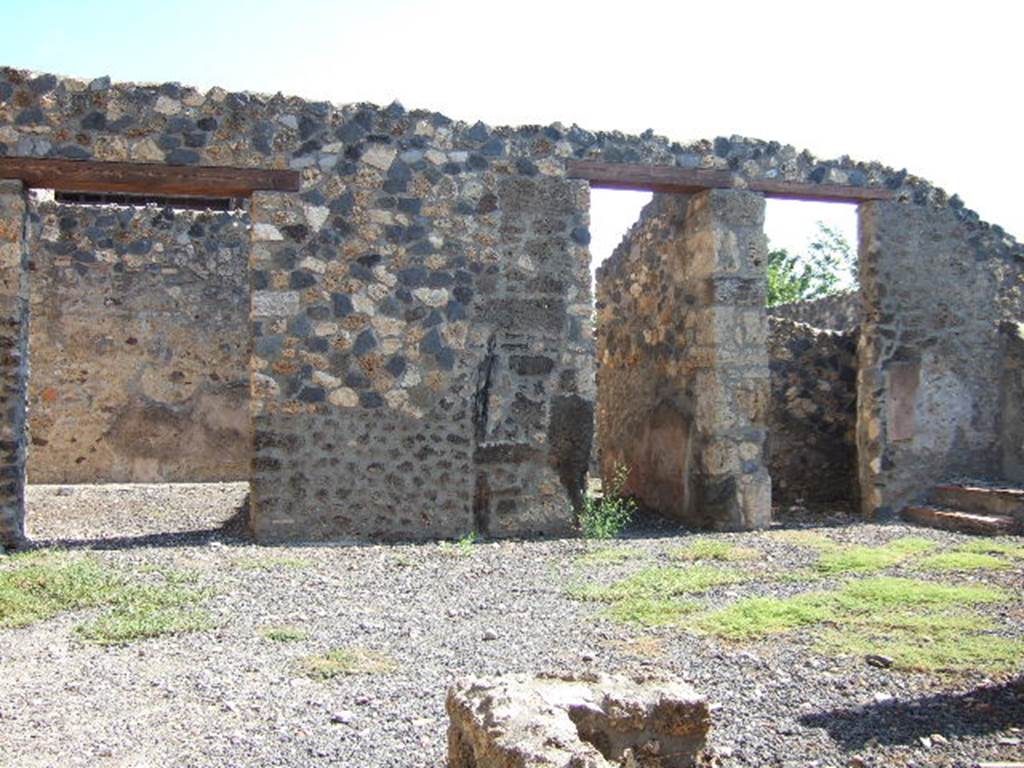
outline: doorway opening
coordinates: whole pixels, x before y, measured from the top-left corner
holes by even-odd
[[[178,198],[70,196],[35,189],[31,194],[29,241],[32,266],[29,282],[30,324],[29,434],[27,520],[33,539],[67,543],[68,536],[102,546],[103,542],[172,540],[189,535],[207,536],[246,514],[252,439],[249,405],[249,213],[246,205],[181,205]]]

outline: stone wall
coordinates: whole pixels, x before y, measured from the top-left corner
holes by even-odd
[[[688,197],[657,194],[633,229],[598,272],[598,429],[604,477],[611,477],[619,464],[630,470],[626,488],[648,507],[692,525],[731,528],[760,527],[770,520],[770,481],[762,460],[768,392],[765,301],[766,285],[766,241],[763,232],[764,200],[748,192],[716,190]]]
[[[463,534],[470,525],[499,535],[568,530],[587,452],[592,388],[586,183],[566,178],[567,158],[731,171],[739,188],[752,179],[888,188],[898,197],[893,208],[949,218],[972,245],[968,266],[1021,253],[1021,248],[945,192],[905,172],[849,159],[821,160],[784,144],[734,137],[681,145],[649,132],[634,137],[561,125],[494,128],[400,106],[346,105],[212,89],[204,93],[174,83],[140,86],[0,69],[0,156],[291,169],[301,173],[301,191],[294,195],[256,195],[253,201],[252,297],[254,440],[252,524],[262,538],[418,537]],[[758,292],[741,280],[716,284],[713,327],[721,344],[737,325],[753,336],[766,334],[763,304],[757,312],[745,302]],[[691,226],[717,258],[757,227],[729,219],[727,193],[710,193]],[[767,400],[767,361],[740,389],[747,410],[755,414]],[[707,382],[710,402],[726,397],[717,362]],[[720,469],[747,461],[726,450],[711,454]],[[7,510],[21,507],[17,479],[0,501]],[[755,428],[742,450],[759,463],[760,441]],[[868,310],[892,312],[891,303],[874,290]],[[0,224],[5,231],[22,226],[12,208]],[[768,480],[755,471],[749,481],[765,496]],[[723,445],[735,445],[736,431],[722,423]],[[17,421],[7,421],[14,444],[25,438]],[[740,288],[740,317],[734,316],[732,288]],[[725,482],[723,499],[743,496]]]
[[[28,345],[27,301],[28,251],[26,240],[27,198],[21,182],[0,181],[0,414],[3,420],[0,424],[0,550],[19,547],[25,542],[24,509],[26,446],[25,440]]]
[[[248,216],[245,212],[203,212],[157,207],[74,205],[45,202],[33,207],[31,235],[30,423],[31,447],[28,470],[30,481],[58,483],[247,480],[250,462]]]
[[[922,497],[933,484],[962,476],[987,478],[999,476],[1001,461],[999,422],[1003,358],[999,327],[1001,320],[1024,317],[1024,260],[1019,246],[1000,232],[969,227],[952,208],[874,202],[861,205],[859,270],[865,309],[858,363],[858,457],[862,507],[867,514],[893,512]]]
[[[858,326],[860,321],[860,297],[858,291],[854,290],[816,299],[771,306],[768,310],[770,316],[797,321],[817,328],[841,331],[849,330]]]
[[[1003,371],[1000,404],[1000,435],[1002,459],[1002,478],[1024,484],[1024,322],[1006,321],[1001,325],[1003,348]]]
[[[769,317],[769,347],[771,377],[771,404],[768,414],[767,464],[772,480],[773,503],[781,504],[851,501],[857,497],[856,412],[857,331],[838,332],[823,330],[788,319]]]

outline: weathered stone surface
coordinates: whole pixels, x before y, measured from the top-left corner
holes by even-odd
[[[562,457],[550,442],[556,397],[594,398],[587,183],[566,177],[566,158],[731,171],[739,188],[752,179],[883,187],[895,192],[893,203],[862,205],[862,276],[865,331],[861,357],[859,451],[866,510],[884,509],[915,490],[917,469],[954,468],[995,461],[996,346],[982,323],[1021,317],[1021,246],[934,186],[904,172],[844,158],[825,162],[792,147],[735,136],[681,146],[661,136],[590,132],[575,126],[489,128],[421,110],[309,102],[293,97],[77,80],[2,68],[0,72],[0,155],[298,170],[302,181],[298,194],[259,193],[253,197],[250,247],[253,428],[303,442],[290,453],[257,441],[253,461],[253,527],[291,537],[418,537],[469,525],[496,536],[569,531],[573,522],[567,466],[576,467],[583,443],[559,440],[571,453]],[[658,308],[702,306],[705,320],[688,328],[666,315],[642,349],[673,362],[669,380],[691,383],[676,402],[654,393],[697,427],[686,460],[704,477],[697,509],[722,526],[762,525],[770,487],[760,454],[769,399],[766,358],[751,362],[751,350],[765,345],[759,196],[737,189],[708,193],[685,214],[696,271]],[[885,428],[885,375],[890,359],[922,361],[914,438],[892,446]],[[24,216],[12,209],[0,215],[0,257],[8,284],[28,285],[28,260],[19,249]],[[362,501],[388,498],[396,477],[427,477],[415,510]],[[7,359],[9,394],[25,389],[21,351]],[[12,450],[23,452],[27,433],[15,407],[8,416]],[[75,270],[96,270],[98,253],[80,248],[67,254]],[[159,237],[134,241],[124,255],[150,259]],[[24,514],[16,483],[0,495],[16,517]],[[11,340],[21,338],[24,313],[6,312]],[[966,349],[981,349],[980,366],[966,366]],[[939,461],[960,451],[969,461]]]
[[[0,179],[0,244],[4,258],[0,266],[0,476],[0,550],[20,548],[25,542],[24,506],[26,475],[26,436],[28,357],[28,305],[27,288],[28,250],[24,235],[27,223],[27,200],[21,183]]]
[[[607,768],[614,766],[661,768],[684,768],[695,765],[704,746],[711,719],[706,700],[680,681],[666,677],[632,678],[600,674],[558,677],[519,674],[489,679],[463,679],[449,688],[446,705],[450,721],[448,736],[450,768]]]
[[[157,206],[81,205],[44,202],[33,205],[29,240],[32,254],[30,347],[32,369],[29,390],[31,446],[28,469],[30,481],[50,483],[222,481],[248,479],[251,448],[249,405],[249,332],[248,216],[246,212],[202,212]]]
[[[767,464],[772,480],[772,499],[778,504],[849,501],[857,496],[856,419],[856,352],[858,335],[856,331],[827,331],[780,317],[770,317],[768,350],[771,381],[771,403],[768,411]]]
[[[762,199],[750,193],[724,190],[703,193],[690,197],[658,195],[644,211],[640,220],[598,272],[598,428],[603,475],[611,478],[620,464],[630,471],[625,488],[650,508],[695,526],[739,529],[766,526],[770,519],[770,479],[763,460],[769,388],[765,302],[766,281]]]
[[[1003,248],[985,247],[955,209],[874,202],[859,207],[861,240],[859,258],[860,282],[865,310],[858,353],[858,460],[862,510],[868,515],[898,512],[906,504],[922,500],[932,485],[957,477],[991,477],[999,473],[1002,460],[1001,412],[1005,406],[1005,347],[998,330],[1000,321],[1024,317],[1024,259]]]
[[[770,316],[793,320],[817,328],[838,331],[850,331],[860,325],[861,305],[859,291],[852,290],[811,300],[771,306],[768,311]]]

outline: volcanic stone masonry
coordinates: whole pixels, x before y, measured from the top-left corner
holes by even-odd
[[[57,483],[247,480],[251,446],[249,406],[249,224],[246,212],[201,212],[154,206],[74,205],[45,202],[34,205],[30,230],[31,268],[31,374],[29,396],[31,439],[28,472],[30,481]]]
[[[770,480],[763,461],[769,382],[766,346],[766,241],[763,231],[764,199],[741,190],[716,190],[688,196],[659,195],[645,208],[638,223],[598,273],[598,426],[604,477],[609,477],[621,466],[630,470],[625,488],[649,507],[693,525],[733,528],[763,527],[771,520]]]
[[[998,455],[996,323],[1020,318],[1021,246],[935,187],[904,172],[848,159],[821,161],[790,146],[735,137],[682,145],[651,134],[598,133],[561,125],[494,128],[400,106],[342,105],[212,89],[204,93],[177,84],[133,85],[0,69],[0,156],[295,170],[301,174],[300,192],[253,194],[249,251],[252,526],[260,540],[458,537],[470,531],[500,536],[568,532],[587,468],[595,394],[587,182],[568,176],[568,158],[733,172],[737,189],[696,194],[686,205],[687,248],[701,256],[706,292],[693,292],[708,359],[694,374],[711,390],[692,399],[710,410],[695,415],[701,443],[715,454],[694,457],[707,471],[708,521],[720,526],[764,525],[769,483],[761,456],[768,391],[765,312],[757,307],[763,275],[760,198],[741,189],[750,179],[892,189],[895,202],[862,204],[861,280],[865,305],[858,378],[858,472],[866,512],[889,509],[926,488],[925,478],[984,465]],[[0,223],[4,253],[4,483],[0,491],[0,537],[8,545],[22,540],[24,486],[27,308],[29,282],[24,197],[8,183]],[[167,390],[152,398],[180,414],[202,406]],[[984,349],[977,368],[961,364],[963,350]],[[163,472],[168,463],[143,461],[135,472]],[[47,419],[45,396],[32,418]],[[921,410],[916,432],[905,415]],[[954,406],[954,416],[942,415],[939,402]],[[156,294],[173,286],[153,280]],[[984,288],[984,301],[967,288]]]
[[[857,497],[856,410],[857,330],[831,331],[770,315],[768,347],[771,384],[771,401],[768,412],[767,466],[772,479],[772,499],[779,504],[854,501]]]

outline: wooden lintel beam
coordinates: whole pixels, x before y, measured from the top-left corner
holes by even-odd
[[[823,202],[860,202],[876,200],[891,200],[895,198],[895,191],[886,188],[853,186],[770,180],[752,180],[747,183],[747,188],[771,198]]]
[[[593,188],[682,193],[692,193],[711,188],[729,188],[735,185],[732,172],[701,169],[688,169],[675,167],[578,160],[568,160],[567,170],[569,177],[587,179]]]
[[[859,202],[871,200],[892,200],[896,192],[885,188],[820,184],[779,180],[751,180],[744,185],[741,179],[733,172],[704,169],[691,169],[674,167],[578,160],[568,160],[567,165],[568,177],[588,180],[593,188],[680,193],[693,193],[708,189],[745,188],[771,198],[834,202]]]
[[[19,157],[0,157],[0,179],[19,179],[28,187],[70,192],[114,193],[222,198],[248,197],[256,190],[295,192],[299,191],[300,177],[296,171],[284,170],[199,166],[181,166]]]

